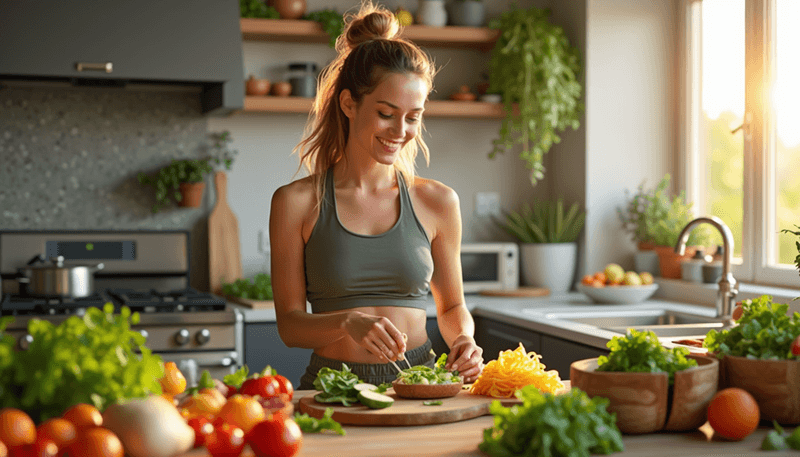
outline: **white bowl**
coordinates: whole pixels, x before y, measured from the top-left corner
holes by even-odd
[[[616,286],[594,287],[586,285],[581,283],[577,285],[578,290],[586,295],[593,301],[597,303],[612,304],[630,304],[643,302],[653,295],[658,288],[658,284],[654,284],[637,286],[628,286],[620,285]]]

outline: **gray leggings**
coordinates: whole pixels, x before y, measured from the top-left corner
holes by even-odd
[[[351,371],[357,375],[362,382],[378,385],[382,383],[390,383],[397,379],[397,370],[391,363],[379,364],[351,363],[327,358],[312,353],[309,364],[305,373],[301,378],[298,390],[316,390],[313,384],[319,370],[323,367],[327,367],[341,371],[343,362],[347,364]],[[431,352],[432,344],[429,340],[421,346],[408,351],[404,354],[412,366],[423,365],[433,368],[435,363],[435,355]],[[404,361],[396,361],[397,365],[402,369],[409,367]]]

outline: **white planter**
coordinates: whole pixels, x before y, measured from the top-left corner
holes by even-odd
[[[451,3],[449,12],[452,24],[458,26],[480,27],[484,25],[485,19],[485,11],[483,1],[475,0],[461,0]]]
[[[650,272],[654,277],[661,276],[660,271],[658,254],[653,250],[640,250],[634,253],[635,270],[639,273],[644,272]]]
[[[526,286],[547,288],[552,292],[567,292],[572,288],[577,260],[577,243],[527,243],[520,245],[521,275]]]
[[[444,27],[447,23],[448,15],[444,4],[444,0],[420,0],[416,16],[417,23],[424,25],[436,27]]]

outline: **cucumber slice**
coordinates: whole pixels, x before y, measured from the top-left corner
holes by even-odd
[[[394,398],[368,390],[363,390],[358,393],[358,400],[366,406],[372,409],[380,409],[390,407],[394,402]]]
[[[376,385],[369,383],[359,383],[353,386],[355,387],[353,388],[360,392],[363,391],[377,391],[378,387]]]

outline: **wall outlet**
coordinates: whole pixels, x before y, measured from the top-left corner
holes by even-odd
[[[258,231],[258,252],[265,254],[270,254],[270,250],[269,229],[265,228]]]
[[[496,192],[477,192],[475,198],[475,214],[478,216],[500,216],[500,195]]]

